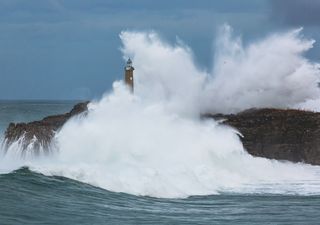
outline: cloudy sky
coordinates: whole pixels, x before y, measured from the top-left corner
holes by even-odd
[[[174,42],[177,36],[193,49],[198,67],[209,68],[211,65],[214,50],[213,45],[218,27],[225,23],[231,24],[237,34],[241,35],[245,43],[261,38],[267,34],[304,26],[304,35],[320,41],[320,0],[226,0],[222,1],[202,0],[173,0],[167,1],[133,0],[0,0],[0,99],[77,99],[99,97],[102,93],[111,88],[112,81],[122,77],[124,62],[119,49],[121,45],[119,34],[122,30],[144,31],[155,30],[167,41]],[[314,49],[307,55],[310,59],[320,61],[320,44],[316,43]]]

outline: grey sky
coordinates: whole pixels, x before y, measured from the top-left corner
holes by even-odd
[[[272,0],[271,4],[272,8],[271,15],[276,17],[279,21],[284,23],[288,25],[297,26],[311,26],[320,27],[320,0]]]
[[[245,42],[261,37],[273,31],[277,31],[294,27],[304,26],[306,35],[320,40],[319,22],[320,6],[317,0],[227,0],[223,1],[203,0],[195,1],[187,0],[154,1],[148,0],[33,0],[0,0],[0,99],[72,99],[97,97],[110,88],[113,80],[121,78],[123,71],[123,61],[119,48],[121,44],[118,36],[121,30],[154,30],[158,32],[169,41],[174,41],[177,35],[193,49],[199,67],[211,67],[213,44],[216,28],[224,23],[228,23],[243,37]],[[319,46],[310,53],[310,58],[319,59]]]

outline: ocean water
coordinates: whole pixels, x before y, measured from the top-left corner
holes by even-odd
[[[111,191],[105,188],[99,188],[99,185],[92,185],[62,176],[42,173],[24,166],[13,171],[0,174],[0,224],[289,224],[320,224],[320,195],[299,193],[299,189],[296,193],[284,193],[278,194],[255,191],[256,192],[220,192],[216,194],[173,198],[140,196],[116,191]],[[0,121],[2,133],[9,122],[28,121],[39,119],[45,116],[69,111],[76,102],[69,102],[44,101],[40,102],[32,101],[8,101],[0,103]],[[300,184],[297,189],[301,188]]]

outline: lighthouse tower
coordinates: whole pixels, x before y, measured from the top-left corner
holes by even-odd
[[[134,86],[133,73],[134,67],[132,66],[132,62],[130,58],[129,58],[126,64],[125,69],[125,83],[129,88],[131,92],[132,94],[134,90]]]

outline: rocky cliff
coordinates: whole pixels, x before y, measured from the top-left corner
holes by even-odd
[[[18,140],[22,140],[21,141],[20,145],[23,150],[27,149],[32,142],[32,147],[36,152],[41,148],[48,149],[56,131],[60,129],[66,121],[72,117],[81,113],[87,111],[87,106],[89,102],[84,102],[82,103],[76,104],[70,112],[64,114],[45,117],[45,118],[41,120],[28,123],[10,123],[8,127],[5,132],[5,150],[14,142]],[[23,138],[23,140],[20,139]]]
[[[204,116],[208,118],[222,119],[222,123],[235,127],[242,135],[241,139],[245,149],[252,155],[257,156],[280,160],[288,160],[294,162],[303,162],[316,165],[320,165],[320,113],[289,109],[278,109],[267,108],[263,109],[250,109],[237,114],[225,115],[220,114],[212,115],[208,114]]]

